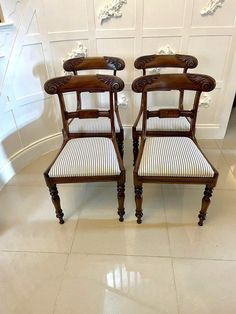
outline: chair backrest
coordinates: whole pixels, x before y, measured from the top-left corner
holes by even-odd
[[[143,71],[143,75],[146,75],[146,69],[153,68],[181,68],[183,69],[183,73],[186,73],[188,69],[192,69],[197,67],[198,63],[198,61],[194,56],[188,55],[177,54],[171,55],[158,55],[154,54],[152,55],[148,55],[142,56],[136,59],[134,63],[135,68],[138,69],[142,69]]]
[[[194,56],[188,55],[177,54],[171,55],[158,55],[154,54],[152,55],[148,55],[142,56],[136,59],[134,63],[135,68],[138,69],[142,69],[143,73],[143,75],[146,75],[146,69],[157,68],[178,68],[183,69],[183,73],[186,73],[188,69],[192,69],[197,67],[198,63],[198,61]],[[183,110],[184,92],[180,90],[179,99],[179,108]]]
[[[117,71],[122,71],[125,67],[125,63],[121,58],[115,57],[105,56],[101,56],[103,57],[79,57],[66,60],[63,64],[63,67],[65,71],[69,72],[73,72],[73,74],[77,76],[79,71],[90,70],[111,70],[113,71],[113,75],[115,76]],[[114,96],[115,106],[115,110],[117,114],[119,122],[120,126],[121,125],[120,116],[119,118],[118,109],[118,102],[117,93],[115,93]],[[81,109],[81,97],[79,92],[77,92],[77,109]]]
[[[111,136],[115,136],[114,117],[113,98],[113,94],[120,91],[124,88],[124,82],[119,78],[115,76],[109,75],[102,75],[98,74],[96,75],[65,76],[53,78],[49,80],[44,84],[44,88],[47,93],[52,95],[57,94],[59,99],[62,117],[64,131],[66,132],[67,138],[70,138],[68,123],[68,119],[69,120],[76,118],[84,119],[89,118],[108,117],[111,121]],[[109,101],[110,107],[108,110],[88,109],[81,109],[74,111],[68,112],[65,105],[64,94],[69,93],[69,92],[84,93],[82,92],[99,93],[107,92],[110,94]]]
[[[116,71],[120,71],[124,69],[125,68],[125,64],[123,60],[119,58],[115,57],[103,56],[105,57],[81,57],[69,59],[64,62],[63,67],[65,71],[72,72],[76,75],[78,74],[78,71],[85,70],[112,70],[115,72],[112,74],[116,75]]]
[[[198,74],[193,74],[185,73],[183,74],[160,74],[144,76],[138,78],[133,81],[132,86],[132,90],[137,93],[142,93],[143,119],[143,135],[147,134],[146,133],[146,120],[151,117],[168,118],[177,118],[181,116],[187,117],[191,119],[190,136],[194,136],[196,123],[197,113],[199,102],[200,97],[202,92],[208,92],[214,89],[216,84],[214,79],[208,75]],[[172,91],[170,90],[192,91],[196,91],[193,104],[192,109],[188,110],[178,109],[161,109],[154,111],[147,111],[147,93],[153,91]]]

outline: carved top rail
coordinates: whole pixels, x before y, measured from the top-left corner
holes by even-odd
[[[133,91],[138,93],[150,91],[156,91],[161,90],[159,91],[172,90],[187,90],[204,91],[208,92],[214,89],[216,84],[215,80],[211,77],[207,75],[199,74],[190,74],[164,74],[160,75],[160,74],[144,76],[138,78],[132,83],[132,87]]]
[[[194,56],[188,55],[177,54],[167,55],[160,55],[152,54],[154,55],[150,55],[142,56],[140,57],[135,60],[134,65],[136,69],[143,69],[161,67],[174,67],[187,69],[190,68],[194,68],[198,65],[198,61]]]
[[[125,63],[121,58],[105,56],[103,57],[81,57],[69,59],[64,62],[63,67],[65,71],[71,71],[69,72],[83,70],[100,69],[104,69],[118,71],[123,70],[125,67]]]
[[[53,78],[47,81],[44,85],[45,91],[49,94],[56,94],[75,91],[82,92],[118,92],[124,89],[124,82],[119,78],[115,76],[109,75],[100,75],[92,75],[70,76],[65,76]]]

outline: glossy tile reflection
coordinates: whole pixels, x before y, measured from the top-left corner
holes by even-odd
[[[126,213],[124,223],[118,222],[116,185],[107,183],[61,185],[59,191],[66,221],[64,225],[58,225],[48,191],[43,179],[42,172],[54,156],[55,151],[43,156],[17,174],[0,193],[1,214],[0,225],[0,313],[7,314],[66,314],[181,314],[198,313],[209,314],[236,313],[236,303],[234,293],[236,286],[236,209],[236,156],[235,127],[230,126],[233,133],[222,140],[199,140],[200,145],[208,158],[219,171],[219,181],[213,195],[206,222],[202,228],[197,225],[197,217],[205,186],[183,185],[145,185],[143,203],[144,215],[143,224],[138,225],[134,214],[135,206],[132,179],[132,140],[125,140],[125,164],[127,171],[126,196],[125,207]]]

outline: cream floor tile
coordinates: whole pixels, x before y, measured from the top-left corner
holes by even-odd
[[[188,257],[214,259],[231,260],[236,260],[236,251],[235,247],[236,237],[235,229],[236,213],[235,209],[236,195],[234,191],[216,190],[213,194],[211,203],[208,209],[208,215],[203,227],[197,225],[198,220],[197,216],[200,209],[202,194],[199,190],[183,189],[182,191],[176,190],[164,191],[166,216],[167,218],[169,238],[170,242],[171,256],[178,257]]]
[[[200,314],[198,313],[207,314],[220,314],[224,313],[231,314],[236,314],[236,301],[235,297],[236,283],[236,262],[232,261],[220,261],[198,260],[187,260],[175,259],[173,264],[175,276],[179,308],[179,313],[184,314]]]
[[[45,186],[45,181],[43,175],[44,172],[48,167],[55,157],[57,153],[57,151],[53,151],[51,152],[46,154],[42,156],[23,169],[15,176],[8,182],[8,185],[24,185],[28,186],[37,185],[41,185]]]
[[[129,257],[119,256],[87,256],[72,254],[69,258],[65,276],[62,285],[57,301],[55,314],[74,314],[85,314],[128,314],[132,313],[139,314],[149,314],[164,313],[168,314],[177,313],[177,306],[173,275],[172,265],[170,260],[165,258]]]
[[[64,254],[32,253],[24,253],[0,252],[0,304],[0,313],[5,314],[52,314],[64,271],[64,267],[68,256]]]
[[[115,189],[108,189],[96,188],[88,190],[88,199],[86,203],[86,207],[80,213],[74,241],[72,249],[72,252],[99,254],[141,255],[152,256],[169,256],[169,245],[165,217],[163,207],[163,199],[161,190],[153,186],[147,185],[145,188],[145,197],[143,206],[144,210],[143,224],[139,225],[136,222],[134,196],[133,190],[128,189],[126,192],[126,210],[125,221],[122,223],[118,221],[118,216],[116,212],[117,204]]]
[[[72,242],[79,212],[83,206],[83,198],[84,190],[75,185],[70,187],[59,187],[59,193],[61,197],[61,202],[65,215],[66,222],[63,226],[59,224],[54,212],[54,208],[48,191],[46,187],[12,186],[8,186],[0,192],[1,215],[0,228],[0,250],[28,251],[59,252],[69,252]]]

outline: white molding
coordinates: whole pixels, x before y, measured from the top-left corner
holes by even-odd
[[[5,31],[11,29],[12,29],[12,28],[14,24],[13,22],[2,22],[4,23],[0,23],[0,31]]]
[[[225,0],[210,0],[206,6],[200,11],[200,14],[203,16],[209,15],[213,15],[218,8],[221,8]]]
[[[62,137],[61,133],[57,133],[41,139],[37,141],[22,149],[15,154],[9,158],[8,162],[5,163],[0,170],[0,191],[6,183],[16,174],[32,162],[37,159],[41,156],[47,153],[56,149],[60,148],[62,141]]]
[[[175,50],[168,44],[159,48],[158,53],[160,55],[171,55],[175,54]],[[149,72],[153,74],[157,74],[160,73],[161,69],[162,68],[152,68],[154,69],[150,69]]]
[[[102,24],[104,20],[107,20],[113,17],[121,17],[122,15],[121,9],[123,5],[127,3],[127,0],[113,0],[104,5],[104,7],[99,11],[98,16],[99,19],[101,24]]]

